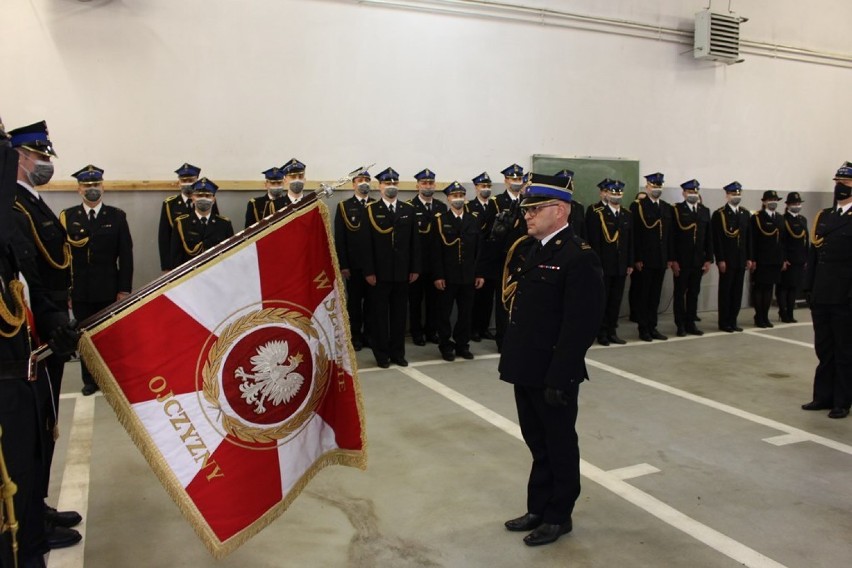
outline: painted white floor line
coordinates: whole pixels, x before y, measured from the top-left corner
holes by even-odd
[[[608,471],[608,474],[622,480],[628,480],[651,474],[658,473],[662,471],[657,468],[646,463],[643,463]]]
[[[83,567],[89,488],[95,402],[95,397],[91,396],[74,397],[75,402],[64,469],[58,499],[57,510],[75,510],[83,516],[83,522],[75,528],[83,535],[84,541],[72,547],[51,551],[48,560],[48,568],[79,568]]]
[[[689,517],[654,497],[630,485],[616,475],[605,471],[581,459],[581,475],[598,484],[673,527],[687,534],[724,555],[748,567],[761,568],[785,568],[783,565],[731,538]],[[510,420],[484,407],[478,403],[432,378],[415,368],[399,368],[401,372],[517,439],[522,440],[519,426]]]
[[[852,455],[852,446],[814,434],[805,431],[774,420],[760,416],[732,406],[645,378],[630,372],[619,369],[610,365],[586,358],[586,364],[623,378],[667,393],[726,413],[797,437],[801,441],[809,441],[847,454]]]
[[[767,330],[745,330],[745,333],[763,338],[791,344],[808,348],[813,350],[814,346],[811,341],[811,343],[795,340],[777,336],[766,333]],[[796,326],[800,324],[792,324]]]

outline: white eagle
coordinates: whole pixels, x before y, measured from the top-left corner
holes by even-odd
[[[261,414],[267,410],[264,404],[267,400],[276,406],[289,401],[298,393],[305,380],[302,375],[294,371],[303,360],[301,352],[289,357],[289,347],[286,341],[274,340],[258,347],[256,355],[252,356],[250,360],[254,374],[249,374],[244,371],[242,366],[235,371],[235,378],[239,378],[243,383],[238,387],[242,393],[241,397],[250,405],[255,405],[254,413]]]

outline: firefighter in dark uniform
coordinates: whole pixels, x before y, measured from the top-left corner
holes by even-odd
[[[175,219],[175,226],[172,238],[171,249],[171,265],[175,268],[234,235],[232,224],[228,218],[214,214],[212,210],[215,203],[215,195],[218,190],[218,186],[206,178],[201,178],[193,184],[192,198],[193,206],[191,213],[182,216]]]
[[[598,222],[597,210],[601,209],[607,205],[606,199],[608,188],[614,180],[609,178],[605,178],[597,184],[599,191],[599,201],[593,204],[588,208],[586,210],[584,222],[585,227],[588,227],[591,222]]]
[[[413,343],[419,346],[425,345],[427,340],[433,343],[439,343],[437,324],[438,314],[438,291],[434,286],[431,271],[434,260],[430,258],[432,250],[430,244],[432,239],[433,223],[436,213],[447,213],[447,206],[433,197],[435,190],[435,173],[427,168],[415,174],[417,194],[408,202],[414,207],[423,265],[423,272],[418,279],[409,285],[409,325]]]
[[[776,285],[776,298],[779,310],[780,321],[784,323],[797,323],[794,317],[795,303],[798,295],[803,286],[803,280],[810,241],[807,220],[801,213],[802,204],[803,200],[798,192],[790,192],[785,200],[786,210],[783,218],[784,224],[783,229],[786,233],[783,240],[785,261],[782,270],[780,282]]]
[[[812,401],[801,406],[805,410],[829,410],[829,418],[839,419],[848,416],[852,399],[852,163],[847,162],[836,171],[834,194],[835,206],[820,211],[814,220],[814,229],[808,258],[805,289],[808,294],[814,330],[814,347],[819,362],[815,372]]]
[[[9,132],[12,147],[18,152],[17,184],[15,188],[16,234],[13,244],[19,264],[18,268],[27,282],[38,281],[44,298],[65,315],[56,315],[49,326],[60,330],[68,326],[67,312],[71,280],[71,253],[64,229],[56,216],[39,195],[38,188],[48,183],[52,177],[54,168],[50,158],[56,155],[49,138],[46,123],[42,121]],[[50,472],[55,445],[54,433],[57,428],[59,399],[64,366],[71,353],[61,350],[53,353],[39,366],[38,397],[46,428],[42,433],[43,467],[39,489],[42,500],[48,493]],[[58,512],[44,503],[44,512],[47,528],[47,544],[51,549],[71,546],[81,540],[81,534],[71,528],[83,520],[75,511]],[[46,328],[37,321],[36,326],[40,337],[45,337]]]
[[[371,176],[367,169],[362,167],[352,180],[354,195],[338,204],[335,216],[335,229],[334,233],[335,247],[342,276],[345,280],[347,296],[347,304],[352,344],[355,351],[360,351],[368,341],[367,315],[369,310],[368,287],[364,278],[363,259],[366,253],[363,249],[364,243],[361,233],[367,230],[367,222],[365,215],[367,205],[375,200],[369,197]]]
[[[483,281],[478,264],[481,238],[481,223],[477,213],[470,211],[465,202],[466,189],[459,182],[455,181],[443,190],[450,206],[447,212],[435,214],[431,243],[432,275],[434,287],[438,290],[438,317],[439,349],[444,360],[453,361],[457,355],[467,360],[475,358],[469,349],[472,310],[475,290],[482,287]],[[454,305],[457,309],[457,318],[455,326],[451,326],[451,316]]]
[[[399,174],[390,167],[377,174],[381,199],[367,205],[365,214],[366,230],[362,231],[364,258],[363,269],[367,283],[371,286],[369,323],[371,347],[379,367],[388,368],[391,361],[400,366],[407,366],[404,343],[409,284],[417,280],[421,270],[421,252],[414,206],[398,199],[398,188]]]
[[[495,201],[498,211],[492,229],[490,238],[492,242],[488,246],[485,270],[492,274],[501,279],[508,251],[515,241],[527,234],[527,227],[520,205],[520,197],[524,184],[524,170],[519,164],[512,164],[500,172],[504,177],[505,191],[496,197]],[[495,301],[495,337],[499,353],[502,348],[503,337],[508,321],[508,316],[501,298],[497,297]]]
[[[492,243],[489,239],[498,210],[496,200],[492,195],[492,181],[487,172],[483,172],[472,179],[476,195],[467,202],[467,210],[478,215],[481,231],[479,268],[483,278],[483,285],[475,290],[471,321],[471,341],[478,342],[484,339],[492,340],[497,338],[490,330],[490,325],[495,301],[496,285],[498,280],[496,270],[487,269],[485,261],[488,257],[488,253],[485,249]]]
[[[780,283],[782,270],[785,260],[785,249],[786,231],[783,225],[783,217],[776,210],[781,199],[774,190],[768,190],[763,193],[761,210],[753,214],[751,220],[751,229],[752,273],[751,277],[752,301],[755,312],[754,321],[756,326],[762,328],[774,327],[768,316],[773,294],[773,287]]]
[[[502,380],[513,384],[520,429],[532,456],[532,466],[527,487],[527,513],[504,523],[509,531],[531,531],[523,539],[528,546],[547,545],[573,529],[572,512],[580,491],[580,459],[576,424],[580,383],[588,378],[584,358],[598,331],[604,307],[604,294],[600,260],[588,244],[573,233],[569,223],[572,193],[564,179],[532,174],[523,204],[528,222],[529,236],[517,241],[508,255],[503,283],[503,297],[509,313],[509,321],[498,369]]]
[[[12,496],[18,529],[15,539],[18,545],[17,566],[24,568],[45,568],[44,555],[48,550],[45,532],[45,508],[43,491],[47,440],[53,441],[53,430],[49,429],[43,395],[37,384],[48,380],[40,373],[38,382],[28,381],[31,339],[24,303],[24,287],[18,275],[26,269],[30,305],[38,331],[56,354],[67,358],[76,348],[78,334],[69,327],[66,304],[57,305],[49,300],[50,293],[41,285],[36,264],[36,250],[28,236],[29,219],[20,210],[14,210],[19,154],[11,146],[0,119],[0,363],[0,426],[3,432],[3,453],[6,469],[17,490]],[[30,139],[29,146],[49,153],[48,146],[36,139]],[[36,170],[32,163],[27,163],[28,172]],[[6,521],[10,521],[9,510],[5,510]],[[72,537],[76,531],[67,529]]]
[[[745,272],[752,269],[750,227],[750,213],[745,209],[740,207],[742,186],[739,182],[734,181],[724,187],[727,204],[713,212],[711,223],[711,232],[713,240],[713,249],[719,274],[718,303],[718,328],[727,332],[742,331],[736,320],[740,311]]]
[[[262,196],[250,199],[247,205],[245,220],[245,228],[258,222],[262,219],[271,215],[287,206],[290,203],[285,194],[285,189],[283,185],[284,173],[282,169],[277,167],[273,167],[262,172],[265,177],[265,183],[266,193]]]
[[[283,184],[287,191],[286,199],[288,204],[296,204],[304,198],[304,194],[306,171],[306,165],[295,158],[291,158],[288,162],[280,167],[284,174]]]
[[[696,326],[698,297],[700,292],[702,276],[708,272],[713,259],[712,239],[710,231],[711,215],[710,209],[700,203],[700,183],[693,179],[681,184],[684,201],[673,206],[674,222],[672,228],[671,264],[674,282],[673,303],[674,316],[678,337],[689,335],[702,336],[703,332]]]
[[[605,346],[612,344],[626,344],[624,340],[617,335],[618,320],[625,284],[626,277],[633,271],[633,233],[631,214],[620,206],[623,195],[624,183],[618,180],[610,180],[606,192],[606,205],[602,207],[594,207],[586,227],[588,242],[600,258],[603,270],[605,306],[604,316],[597,337],[598,343]]]
[[[191,194],[193,185],[198,179],[201,169],[187,162],[174,171],[178,177],[179,194],[171,196],[165,199],[162,205],[159,223],[158,240],[161,270],[167,271],[175,267],[171,265],[171,245],[174,222],[178,217],[188,214],[192,208]],[[218,214],[218,209],[214,209],[214,214]]]
[[[77,321],[83,321],[115,302],[123,299],[129,295],[132,286],[133,268],[132,240],[125,212],[118,208],[103,204],[103,170],[91,164],[71,175],[78,180],[78,192],[84,200],[82,204],[60,212],[60,221],[67,233],[72,253],[72,309]],[[87,396],[97,392],[98,387],[86,365],[81,358],[82,393]]]
[[[572,195],[571,216],[569,221],[575,235],[585,239],[585,207],[578,201],[574,200]],[[574,174],[573,170],[563,169],[555,174],[555,177],[564,180],[570,180],[572,185],[570,189],[574,192],[573,181]]]
[[[634,248],[634,270],[631,276],[631,287],[636,286],[636,300],[630,311],[636,315],[638,325],[639,337],[642,341],[664,340],[668,338],[657,330],[657,316],[665,273],[670,266],[670,251],[673,214],[671,205],[660,198],[664,181],[664,174],[658,172],[645,176],[647,198],[633,201],[630,208],[632,216]]]

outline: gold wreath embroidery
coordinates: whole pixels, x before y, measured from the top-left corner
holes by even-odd
[[[316,410],[326,390],[329,364],[324,347],[320,344],[316,360],[316,385],[308,401],[301,410],[283,424],[273,428],[247,426],[242,422],[224,413],[219,401],[220,387],[217,379],[225,351],[242,333],[259,325],[271,323],[285,323],[298,329],[311,338],[318,338],[318,334],[313,328],[308,317],[298,312],[284,308],[270,308],[257,311],[241,317],[226,326],[219,338],[212,345],[202,371],[204,398],[222,415],[221,424],[225,431],[242,441],[253,443],[269,443],[286,437],[297,431]]]

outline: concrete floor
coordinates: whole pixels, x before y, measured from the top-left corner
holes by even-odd
[[[815,567],[847,565],[852,549],[852,419],[829,420],[824,412],[803,412],[798,405],[809,401],[815,360],[807,310],[795,313],[801,323],[734,334],[716,332],[715,313],[702,313],[705,336],[644,343],[637,340],[635,326],[623,320],[619,333],[630,342],[624,347],[594,347],[587,357],[592,380],[581,387],[579,430],[583,465],[583,491],[574,514],[574,532],[553,545],[532,549],[502,527],[504,520],[525,512],[525,483],[531,458],[518,433],[511,387],[496,379],[497,356],[494,341],[472,344],[477,360],[444,363],[435,345],[406,347],[411,367],[377,370],[369,350],[358,353],[368,432],[369,470],[334,467],[323,470],[281,518],[223,561],[213,561],[158,482],[102,397],[80,397],[79,365],[67,366],[61,407],[63,432],[54,465],[51,502],[84,512],[83,544],[50,554],[49,567],[61,567],[390,567],[567,566],[578,567],[760,566]],[[674,335],[670,316],[662,316],[660,331]],[[751,313],[744,309],[740,322],[751,321]]]

